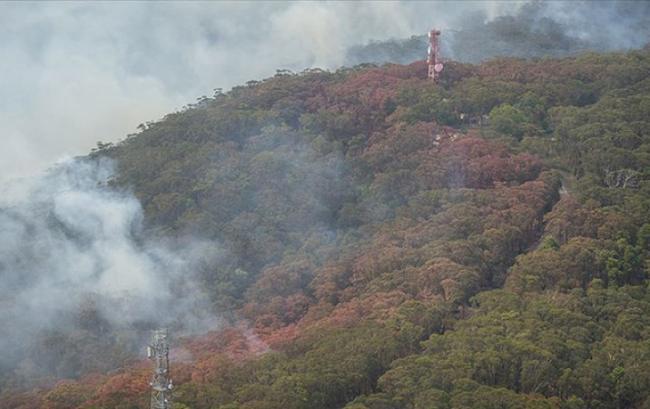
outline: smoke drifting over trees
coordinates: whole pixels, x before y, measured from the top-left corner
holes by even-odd
[[[326,257],[325,244],[334,240],[335,213],[343,198],[352,194],[349,178],[343,175],[341,152],[322,138],[311,143],[313,136],[297,132],[286,126],[273,126],[277,121],[266,115],[246,117],[247,113],[217,108],[205,102],[186,112],[195,118],[188,123],[182,113],[169,115],[162,129],[158,122],[118,146],[104,145],[88,158],[65,161],[39,177],[29,178],[4,186],[5,194],[0,209],[0,276],[6,284],[0,291],[0,301],[8,307],[0,313],[0,326],[10,330],[0,338],[0,371],[12,381],[28,385],[50,376],[75,377],[94,371],[109,371],[140,355],[150,329],[164,324],[171,327],[176,336],[216,330],[226,313],[243,304],[243,293],[265,266],[281,261],[287,249],[324,245],[317,257]],[[279,100],[273,113],[296,124],[298,108]],[[173,148],[177,143],[186,144],[183,153]],[[214,125],[208,132],[200,123]],[[170,164],[178,170],[169,172]]]
[[[446,24],[447,29],[441,38],[444,56],[449,59],[475,63],[494,57],[503,56],[528,58],[549,56],[556,57],[574,54],[587,50],[606,51],[640,48],[650,40],[650,3],[634,1],[605,2],[571,1],[567,2],[529,2],[514,8],[513,13],[489,18],[485,10],[471,10],[457,20]],[[354,46],[348,50],[346,62],[352,65],[365,62],[378,63],[390,62],[407,63],[425,58],[428,43],[425,35],[418,35],[406,40],[397,39]]]
[[[577,57],[531,60],[502,58],[475,65],[450,62],[439,84],[428,80],[426,63],[278,74],[262,81],[247,83],[150,124],[121,143],[99,148],[91,158],[113,158],[117,167],[111,186],[131,189],[143,207],[148,233],[181,237],[187,232],[222,243],[226,251],[212,268],[195,268],[211,300],[245,322],[181,342],[187,358],[173,364],[175,405],[195,409],[360,409],[481,408],[645,408],[650,401],[650,293],[647,281],[650,264],[650,86],[650,49],[605,54],[587,53]],[[8,392],[1,402],[7,408],[147,408],[149,370],[141,361],[116,371],[61,382],[43,390]],[[99,349],[91,330],[71,331],[62,325],[63,332],[45,333],[34,362],[55,369],[55,374],[83,374],[83,351]],[[149,259],[155,257],[141,234],[122,235]],[[84,232],[59,211],[80,209],[51,205],[57,222]],[[80,328],[102,328],[92,314],[83,314]],[[26,359],[13,374],[35,372]],[[471,118],[488,116],[489,124],[477,125]],[[111,356],[119,362],[123,349],[110,350]],[[138,220],[137,211],[117,220]],[[619,182],[619,175],[629,175],[631,183]]]
[[[29,38],[31,56],[19,45],[4,46],[24,64],[43,58],[70,78],[89,68],[79,87],[86,97],[60,109],[80,119],[93,91],[121,109],[110,122],[120,122],[140,91],[163,106],[200,93],[207,83],[227,86],[280,71],[273,77],[247,83],[149,123],[120,143],[100,145],[88,158],[63,162],[41,176],[6,185],[0,203],[0,386],[21,387],[53,377],[82,378],[77,382],[56,384],[53,394],[29,396],[36,404],[58,402],[73,408],[93,399],[99,407],[146,406],[146,384],[129,365],[144,343],[147,330],[165,323],[185,333],[218,327],[213,312],[227,311],[250,325],[188,341],[188,358],[179,371],[178,403],[195,408],[371,408],[474,407],[483,400],[522,408],[527,399],[552,403],[580,396],[584,407],[640,407],[648,402],[648,326],[635,324],[650,314],[647,275],[650,263],[648,94],[649,50],[554,60],[499,59],[479,65],[449,64],[441,83],[427,81],[425,63],[289,72],[313,65],[335,68],[344,63],[422,60],[427,46],[422,36],[352,48],[345,56],[349,45],[385,35],[400,38],[445,23],[445,56],[475,62],[498,55],[533,57],[566,55],[593,48],[614,49],[642,46],[648,35],[646,3],[517,3],[510,16],[482,1],[431,16],[446,4],[381,3],[368,9],[351,3],[248,6],[223,15],[194,5],[177,18],[190,26],[189,44],[184,40],[185,24],[175,25],[177,7],[147,6],[122,29],[152,50],[132,50],[124,39],[88,55],[66,42],[45,46],[48,28]],[[78,46],[83,50],[112,37],[90,28],[93,18],[79,18],[94,35]],[[24,128],[8,120],[10,130],[64,132],[36,114],[39,126]],[[227,20],[231,17],[264,21],[258,32],[243,31]],[[43,95],[62,91],[56,76],[41,78]],[[509,319],[517,325],[475,344],[476,328],[497,334]],[[573,197],[560,196],[560,174],[571,175]],[[108,372],[123,365],[125,372],[84,380],[83,374]],[[70,72],[63,60],[70,52],[83,69]],[[260,360],[236,361],[243,354],[270,350]],[[633,353],[613,361],[620,340]],[[93,17],[97,9],[72,7],[81,17]],[[490,117],[490,125],[475,130],[475,118]],[[81,125],[76,136],[97,135]],[[95,77],[110,85],[95,91]],[[24,134],[8,132],[10,145]],[[369,19],[355,27],[361,12]],[[627,174],[633,183],[619,182]]]
[[[0,94],[14,96],[0,103],[0,134],[7,149],[0,153],[0,178],[39,171],[62,156],[82,154],[94,146],[97,141],[115,141],[134,131],[138,124],[157,119],[192,102],[202,95],[212,95],[214,88],[227,88],[273,75],[277,69],[302,70],[311,66],[334,70],[344,63],[345,48],[375,38],[404,37],[421,32],[432,22],[430,16],[422,12],[432,6],[426,3],[356,2],[321,3],[299,2],[161,2],[85,3],[63,2],[59,3],[0,3]],[[488,8],[492,3],[479,1],[458,5],[446,4],[435,19],[440,20],[470,8]]]
[[[599,45],[609,49],[641,46],[647,41],[647,2],[550,2],[524,6],[524,2],[475,1],[443,2],[240,3],[123,3],[118,6],[107,3],[24,4],[6,3],[0,5],[0,93],[15,97],[0,108],[0,134],[11,155],[0,154],[0,173],[2,178],[40,171],[63,156],[82,154],[99,141],[114,141],[133,131],[139,123],[158,119],[167,113],[194,101],[197,96],[211,94],[214,88],[226,89],[253,79],[260,79],[274,74],[276,69],[301,70],[310,67],[329,69],[364,62],[408,62],[426,58],[426,45],[423,37],[365,48],[353,47],[373,40],[402,39],[423,34],[433,25],[445,29],[443,39],[446,57],[469,61],[500,55],[556,55]],[[546,37],[552,27],[563,30]],[[561,39],[559,43],[549,43],[550,38]]]
[[[139,202],[132,195],[107,187],[114,171],[112,163],[104,159],[99,161],[85,160],[71,160],[57,165],[41,178],[21,180],[20,193],[6,194],[0,201],[0,275],[2,282],[0,289],[0,325],[4,329],[0,341],[0,364],[10,374],[14,368],[25,382],[46,375],[69,377],[91,370],[105,370],[122,363],[114,357],[130,358],[135,348],[140,349],[142,330],[158,325],[171,325],[191,332],[203,324],[215,325],[216,320],[209,312],[209,304],[195,285],[194,272],[200,263],[206,262],[206,256],[218,256],[219,250],[209,243],[192,241],[164,243],[145,238],[143,231],[143,214]],[[110,350],[113,354],[96,354],[99,349]]]

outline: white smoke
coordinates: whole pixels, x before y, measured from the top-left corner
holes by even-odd
[[[567,28],[567,33],[593,45],[593,49],[597,51],[604,51],[637,48],[643,47],[650,42],[650,3],[646,1],[625,0],[611,1],[594,1],[581,0],[565,2],[544,2],[544,15],[557,21]]]
[[[42,177],[21,180],[19,189],[5,189],[5,193],[11,191],[13,195],[0,198],[0,285],[0,325],[4,329],[0,338],[0,362],[14,361],[40,332],[51,329],[62,330],[75,325],[70,317],[77,314],[87,300],[91,300],[101,317],[113,328],[127,328],[140,323],[155,325],[176,325],[188,331],[212,329],[219,322],[211,313],[207,298],[196,283],[196,270],[199,265],[219,256],[219,250],[214,244],[192,240],[167,244],[147,238],[143,233],[143,213],[138,200],[130,194],[109,188],[108,184],[113,173],[112,163],[106,160],[69,160],[59,164]]]
[[[309,67],[336,68],[344,63],[345,50],[352,45],[365,43],[372,39],[401,38],[424,32],[432,25],[444,26],[468,9],[481,9],[493,14],[513,5],[484,1],[452,3],[444,2],[180,2],[29,2],[0,3],[0,95],[0,137],[4,145],[0,155],[0,180],[40,171],[61,156],[84,154],[99,141],[116,141],[133,132],[138,124],[160,117],[220,88],[227,89],[235,85],[273,75],[277,69],[301,70]]]
[[[518,13],[525,1],[304,2],[275,2],[14,2],[0,3],[0,95],[0,136],[4,146],[0,154],[0,179],[40,171],[59,157],[85,153],[98,141],[117,141],[133,131],[139,123],[157,119],[203,95],[211,95],[215,88],[227,89],[235,85],[273,75],[276,69],[300,70],[310,67],[334,69],[345,63],[345,52],[350,46],[426,33],[433,26],[452,30],[475,12],[482,12],[489,21],[503,15]],[[543,14],[568,28],[567,34],[606,49],[640,47],[648,41],[649,3],[636,1],[557,1],[543,3]]]

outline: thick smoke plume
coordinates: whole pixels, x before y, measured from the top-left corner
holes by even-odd
[[[0,179],[40,171],[61,156],[85,154],[98,141],[113,142],[134,131],[138,124],[157,119],[196,100],[201,95],[212,95],[215,88],[226,88],[274,75],[277,69],[301,70],[312,67],[336,69],[345,63],[345,50],[352,45],[365,43],[372,39],[405,38],[474,8],[498,14],[498,3],[485,1],[443,2],[177,2],[164,2],[14,2],[0,3],[0,94],[7,96],[0,103],[0,134],[5,147],[0,154]]]
[[[108,186],[113,174],[113,164],[106,160],[69,160],[59,164],[42,177],[20,181],[20,186],[8,186],[0,202],[0,303],[0,326],[4,329],[0,341],[0,363],[5,371],[18,365],[26,379],[32,380],[43,375],[74,376],[91,369],[106,370],[118,362],[101,362],[99,351],[82,350],[96,348],[123,348],[125,357],[143,344],[140,339],[149,329],[159,325],[170,325],[184,331],[212,328],[218,325],[202,292],[195,283],[194,273],[201,263],[211,263],[220,251],[210,243],[191,241],[168,243],[147,239],[143,232],[143,214],[138,200],[128,193],[116,191]],[[65,354],[78,355],[72,360]]]
[[[135,129],[141,123],[157,119],[203,95],[211,95],[214,88],[225,88],[273,75],[277,69],[301,70],[312,66],[329,69],[366,62],[409,62],[426,57],[426,42],[423,36],[433,25],[444,29],[443,42],[445,57],[471,62],[498,55],[530,56],[559,55],[594,47],[607,50],[642,46],[649,40],[648,2],[577,1],[528,3],[521,1],[397,2],[202,2],[44,3],[8,2],[0,4],[0,93],[12,97],[0,101],[0,132],[5,148],[0,155],[0,178],[39,171],[61,156],[83,154],[99,141],[116,141]],[[402,39],[412,36],[416,39],[377,44],[391,38]],[[354,46],[377,41],[367,48]]]

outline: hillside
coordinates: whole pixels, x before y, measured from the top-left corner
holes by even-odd
[[[136,195],[144,210],[146,231],[151,237],[198,238],[219,244],[219,255],[200,265],[199,279],[214,309],[227,323],[203,336],[176,339],[172,356],[175,409],[257,409],[592,408],[650,408],[650,116],[650,51],[646,49],[626,53],[586,54],[559,59],[495,59],[476,65],[448,62],[440,85],[427,81],[425,64],[346,67],[337,71],[278,72],[276,76],[206,98],[159,121],[142,125],[139,132],[115,145],[101,143],[88,159],[113,159],[118,167],[110,186]],[[147,408],[149,367],[120,336],[105,337],[112,330],[95,314],[72,330],[44,340],[36,354],[53,353],[61,359],[43,384],[26,387],[18,369],[5,377],[0,408]],[[85,344],[99,345],[106,341],[116,356],[97,356]],[[97,364],[81,365],[79,355]]]

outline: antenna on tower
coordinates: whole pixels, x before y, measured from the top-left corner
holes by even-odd
[[[440,50],[438,38],[442,31],[435,29],[431,29],[428,34],[429,42],[427,62],[428,66],[428,78],[432,79],[435,83],[439,80],[440,74],[444,68],[440,56]]]
[[[147,348],[147,355],[149,359],[153,361],[154,365],[152,379],[150,383],[152,389],[151,398],[151,409],[171,409],[171,391],[173,386],[169,374],[169,354],[168,333],[166,329],[160,329],[153,331],[151,343]]]

